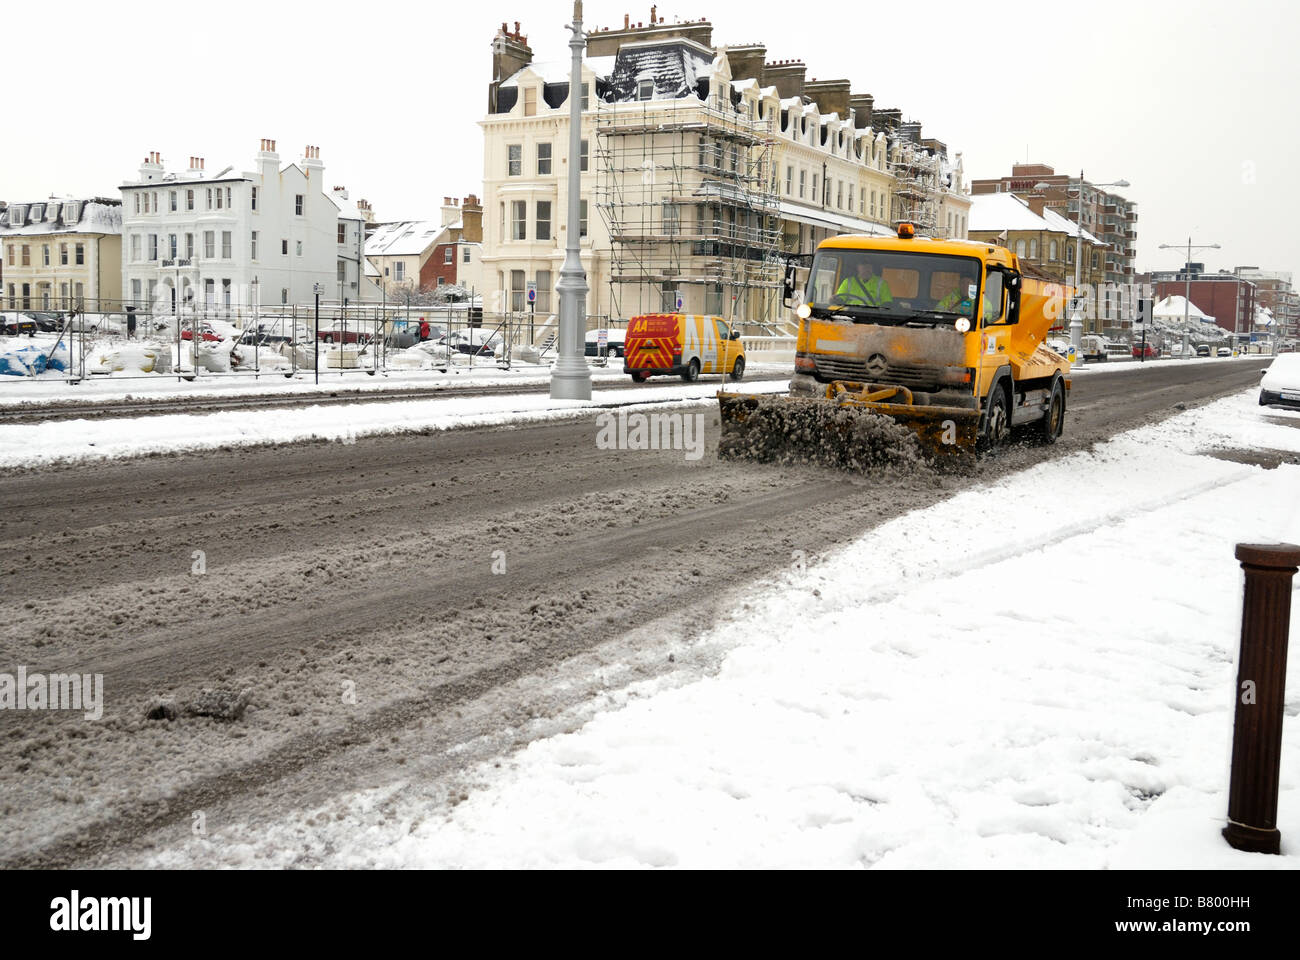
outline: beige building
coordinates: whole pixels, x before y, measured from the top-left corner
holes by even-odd
[[[920,137],[920,124],[903,124],[900,110],[873,113],[871,97],[851,95],[848,81],[805,82],[803,63],[767,63],[763,46],[714,48],[708,21],[673,25],[653,18],[651,24],[591,32],[582,72],[582,146],[578,157],[568,156],[570,62],[536,63],[522,33],[503,24],[493,43],[493,75],[484,127],[484,282],[489,312],[524,312],[534,285],[538,317],[553,314],[558,305],[554,291],[567,244],[567,175],[572,162],[581,169],[581,251],[589,289],[586,306],[593,327],[601,316],[617,322],[639,313],[666,310],[719,314],[756,332],[784,330],[790,314],[781,304],[781,281],[788,257],[811,254],[823,238],[844,233],[892,234],[901,220],[917,223],[921,235],[965,236],[970,201],[959,155],[950,160],[945,144]]]
[[[51,199],[44,201],[0,205],[0,244],[3,248],[3,265],[0,270],[4,306],[9,310],[79,310],[119,310],[122,293],[122,221],[120,201],[113,199]]]

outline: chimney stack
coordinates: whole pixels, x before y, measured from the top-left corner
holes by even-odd
[[[461,206],[462,232],[461,238],[463,242],[481,243],[483,238],[482,224],[483,208],[476,195],[470,194],[465,199]]]
[[[152,182],[161,179],[164,171],[161,156],[158,151],[150,151],[145,157],[139,170],[140,182]]]

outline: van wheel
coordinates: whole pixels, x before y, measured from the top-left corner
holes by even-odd
[[[1058,378],[1053,385],[1052,393],[1046,416],[1040,424],[1038,441],[1048,445],[1056,443],[1057,439],[1062,435],[1064,427],[1066,403],[1064,386]]]
[[[686,370],[681,376],[682,380],[689,383],[698,381],[700,373],[700,363],[697,358],[693,358],[690,362]]]
[[[739,381],[743,379],[745,367],[745,361],[743,357],[737,357],[730,376],[733,381]]]
[[[631,374],[633,381],[637,383],[643,383],[647,381],[649,377],[649,374],[639,372]]]

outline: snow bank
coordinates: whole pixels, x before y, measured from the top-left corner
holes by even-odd
[[[1267,471],[1186,453],[1192,436],[1224,439],[1230,423],[1272,449],[1300,450],[1300,430],[1263,421],[1246,396],[1120,438],[1095,453],[1053,462],[889,523],[744,610],[712,639],[733,648],[717,677],[656,694],[651,683],[623,711],[602,714],[576,733],[535,742],[502,770],[479,770],[489,787],[371,856],[348,850],[363,861],[400,866],[967,867],[1300,866],[1300,722],[1288,717],[1283,775],[1284,859],[1253,857],[1230,850],[1217,835],[1224,821],[1241,588],[1232,546],[1239,541],[1300,540],[1300,467]],[[1014,523],[992,504],[1017,504]]]
[[[353,440],[362,436],[561,419],[609,405],[682,404],[716,409],[717,380],[689,385],[650,386],[604,398],[597,392],[594,402],[554,400],[543,394],[511,394],[503,396],[450,397],[431,400],[368,402],[262,410],[242,410],[203,415],[180,414],[130,418],[55,421],[37,424],[0,426],[0,467],[26,466],[59,461],[130,456],[151,453],[209,449],[225,446],[285,443],[308,440]],[[743,384],[744,391],[753,393],[786,392],[788,381]]]

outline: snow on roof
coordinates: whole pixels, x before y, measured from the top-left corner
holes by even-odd
[[[422,254],[437,243],[441,234],[448,229],[436,221],[408,221],[380,225],[366,241],[365,256],[410,256]]]
[[[527,71],[538,77],[545,83],[568,83],[571,79],[572,61],[568,59],[549,61],[534,61],[501,82],[501,86],[516,86],[520,77]],[[616,59],[614,55],[584,58],[583,64],[595,77],[606,78],[613,69]]]
[[[1171,296],[1160,301],[1154,306],[1153,317],[1164,318],[1180,321],[1187,317],[1194,321],[1202,321],[1215,322],[1215,318],[1203,312],[1193,303],[1188,303],[1183,296]]]
[[[609,102],[638,100],[638,84],[645,79],[653,79],[655,98],[674,99],[703,94],[702,80],[707,80],[715,68],[712,52],[698,44],[683,38],[673,38],[659,41],[623,45],[617,52],[614,65],[606,80],[606,91],[601,97]]]
[[[85,200],[69,198],[52,198],[43,201],[9,203],[5,212],[0,217],[0,236],[31,236],[76,233],[85,234],[122,234],[122,212],[120,203],[106,201],[100,198]],[[21,222],[14,222],[13,217],[20,215]],[[75,216],[76,220],[69,220],[68,216]]]
[[[1079,226],[1054,211],[1045,209],[1043,217],[1034,213],[1026,201],[1011,193],[991,193],[972,195],[968,226],[969,231],[999,232],[1004,231],[1039,231],[1065,233],[1072,238],[1080,235]],[[1081,235],[1086,242],[1100,246],[1106,245],[1084,229]]]
[[[356,205],[341,197],[332,191],[325,194],[338,209],[338,215],[340,219],[355,220],[364,220],[364,216]]]

